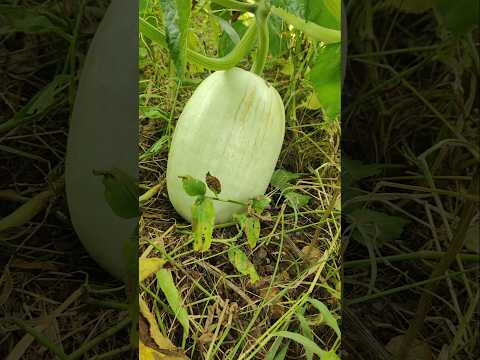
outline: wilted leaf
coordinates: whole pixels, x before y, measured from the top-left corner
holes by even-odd
[[[212,201],[206,198],[198,198],[192,206],[192,228],[194,235],[194,251],[207,251],[210,247],[212,241],[213,229],[215,221],[215,210]]]
[[[260,279],[253,264],[250,261],[244,252],[237,248],[231,247],[228,252],[229,261],[230,261],[237,271],[243,275],[248,275],[253,283],[257,282]]]
[[[166,337],[162,334],[160,330],[157,322],[154,315],[150,311],[147,305],[142,296],[139,296],[139,309],[141,314],[148,324],[148,337],[150,337],[160,349],[171,350],[175,350],[176,348],[172,342]],[[140,328],[140,334],[144,341],[147,342],[146,336],[143,333],[142,325]]]
[[[304,107],[310,110],[317,110],[321,108],[321,105],[315,92],[312,92],[308,97],[303,104]]]
[[[184,341],[188,336],[189,332],[189,319],[188,314],[183,304],[182,300],[173,280],[172,276],[170,271],[166,269],[162,269],[157,272],[157,282],[166,298],[168,303],[174,314],[175,318],[179,321],[183,328],[183,337]]]
[[[162,268],[166,261],[164,259],[158,258],[140,258],[139,261],[139,281],[141,282],[145,279],[152,274],[156,273],[158,271]]]
[[[314,264],[319,262],[323,254],[321,250],[318,248],[312,245],[307,245],[301,249],[304,260],[311,264]]]
[[[209,171],[206,176],[206,183],[209,189],[216,195],[220,194],[221,192],[221,184],[219,179],[214,176],[211,175]]]
[[[205,195],[206,191],[206,184],[201,181],[192,177],[193,176],[186,175],[188,176],[181,176],[179,177],[182,181],[183,188],[188,195],[193,196],[201,196]]]
[[[411,346],[409,353],[405,360],[432,360],[433,358],[432,350],[428,344],[424,342],[419,340],[415,340]],[[402,334],[391,339],[386,346],[386,350],[390,352],[393,356],[397,353],[402,345],[402,342],[404,337]]]

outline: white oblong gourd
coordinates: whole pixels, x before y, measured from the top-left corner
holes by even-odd
[[[128,0],[113,0],[97,30],[89,49],[82,72],[76,97],[70,125],[67,148],[65,181],[67,199],[71,220],[80,240],[93,258],[114,276],[124,280],[126,273],[124,244],[135,228],[138,219],[123,219],[114,214],[105,199],[102,177],[92,175],[92,170],[109,170],[116,167],[135,177],[137,172],[137,164],[136,160],[137,148],[138,119],[136,90],[138,82],[138,67],[135,55],[138,51],[136,22],[125,20],[127,14],[136,14],[137,10],[135,3]]]
[[[215,72],[206,78],[197,88],[187,103],[176,125],[169,154],[167,169],[167,187],[170,200],[177,212],[188,221],[192,221],[191,210],[194,198],[186,194],[182,187],[182,182],[179,176],[189,175],[204,181],[208,172],[220,180],[222,190],[218,198],[243,202],[265,193],[276,165],[282,146],[285,128],[285,117],[283,101],[277,91],[262,78],[250,72],[237,68]],[[216,213],[216,224],[230,221],[235,213],[243,212],[243,206],[231,203],[214,201]],[[213,193],[208,189],[208,196]]]

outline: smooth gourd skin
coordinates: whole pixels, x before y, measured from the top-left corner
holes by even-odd
[[[71,119],[67,149],[65,178],[67,199],[72,223],[81,241],[90,254],[96,261],[117,278],[125,280],[126,271],[124,249],[125,242],[134,230],[138,219],[134,218],[126,220],[115,215],[105,200],[102,177],[92,175],[92,170],[109,170],[116,167],[136,177],[137,171],[138,122],[137,103],[138,69],[137,60],[138,46],[136,21],[128,21],[126,14],[134,14],[138,11],[136,2],[127,0],[113,0],[104,17],[91,44],[82,72]]]
[[[182,217],[191,222],[191,207],[195,199],[184,192],[180,176],[190,175],[204,181],[207,172],[220,179],[222,190],[218,198],[243,202],[265,193],[277,162],[283,142],[285,127],[284,105],[278,92],[262,78],[250,72],[237,68],[233,68],[225,71],[218,71],[212,74],[201,83],[187,103],[179,119],[172,139],[167,168],[167,187],[170,200],[176,210]],[[216,213],[216,223],[230,222],[233,214],[244,211],[241,205],[214,201]],[[207,195],[214,196],[209,189]]]

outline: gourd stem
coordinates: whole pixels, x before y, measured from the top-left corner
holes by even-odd
[[[250,12],[254,13],[256,8],[257,7],[253,4],[245,3],[241,1],[235,0],[211,0],[212,2],[220,5],[228,9],[239,11]]]
[[[337,43],[341,42],[341,33],[340,31],[324,27],[321,26],[313,22],[308,22],[296,16],[281,8],[276,7],[272,5],[271,10],[272,14],[281,18],[287,23],[302,31],[306,35],[317,41],[321,41],[325,43]]]
[[[257,21],[258,35],[258,45],[256,57],[255,61],[252,68],[252,72],[258,75],[262,74],[267,59],[269,48],[269,37],[268,18],[270,11],[270,6],[268,0],[257,0],[257,9],[255,15]]]
[[[218,58],[214,58],[206,56],[188,48],[186,52],[187,61],[200,65],[209,70],[226,70],[235,66],[246,56],[251,49],[256,39],[257,28],[256,21],[253,21],[241,39],[236,45],[232,51],[223,57]],[[157,43],[163,47],[167,47],[166,36],[163,31],[152,25],[140,17],[139,28],[140,26],[140,31],[144,36]]]
[[[226,70],[235,66],[249,53],[256,39],[257,25],[255,20],[249,27],[240,41],[236,45],[233,50],[223,57],[219,58],[214,58],[203,55],[190,49],[187,49],[187,60],[194,63],[201,65],[206,68],[212,70]]]

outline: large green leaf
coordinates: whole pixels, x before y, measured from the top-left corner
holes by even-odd
[[[191,10],[191,0],[159,0],[164,14],[167,44],[169,49],[170,55],[175,65],[178,78],[183,78],[184,76],[186,64],[186,46],[189,21]]]
[[[341,47],[339,43],[327,45],[320,50],[315,62],[310,72],[309,78],[316,92],[319,101],[327,118],[330,119],[336,118],[340,114],[341,102]]]
[[[305,19],[316,23],[324,27],[340,30],[340,11],[341,5],[340,0],[305,0]]]
[[[478,0],[437,0],[437,9],[443,21],[446,28],[455,34],[463,34],[471,30],[474,26],[479,24],[480,12]]]

